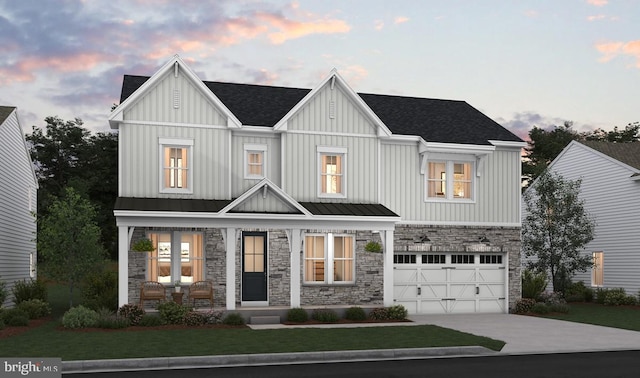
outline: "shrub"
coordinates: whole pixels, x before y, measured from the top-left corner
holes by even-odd
[[[243,317],[238,313],[231,313],[227,315],[226,316],[223,321],[223,324],[228,325],[237,326],[244,325],[245,321]]]
[[[155,249],[153,243],[150,239],[146,238],[142,238],[137,241],[132,245],[131,249],[132,251],[143,252],[147,252],[152,251]]]
[[[312,314],[312,318],[317,321],[324,323],[333,323],[338,322],[339,318],[336,312],[330,309],[315,309]]]
[[[160,303],[157,308],[161,319],[165,324],[182,324],[184,320],[184,316],[190,311],[189,307],[181,305],[171,301]]]
[[[367,243],[364,248],[366,252],[380,253],[382,252],[382,248],[379,242],[371,241]]]
[[[30,279],[29,281],[25,280],[19,281],[16,282],[12,290],[14,297],[14,303],[17,305],[24,301],[32,299],[39,299],[46,303],[47,299],[47,291],[46,286],[43,281]]]
[[[121,317],[127,319],[131,325],[138,325],[141,319],[145,315],[145,310],[141,306],[134,304],[126,304],[119,308],[117,314]]]
[[[0,330],[3,330],[5,328],[5,324],[3,320],[1,318],[0,321]]]
[[[592,289],[586,287],[583,281],[577,281],[579,282],[572,283],[565,289],[564,296],[567,302],[582,302],[587,301],[587,291]]]
[[[185,324],[189,326],[199,326],[205,324],[206,320],[204,315],[196,311],[191,311],[187,313],[186,313],[184,317],[184,324]]]
[[[8,295],[8,292],[6,288],[6,283],[2,280],[0,278],[0,306],[1,308]]]
[[[407,310],[404,306],[400,305],[393,305],[395,306],[388,307],[388,313],[389,319],[394,320],[404,320],[406,319],[408,315],[408,311]]]
[[[345,312],[345,318],[352,321],[363,321],[367,319],[366,314],[364,310],[360,307],[356,306],[348,308]]]
[[[98,315],[98,319],[95,326],[99,328],[112,329],[119,329],[128,327],[130,324],[129,319],[116,315],[116,313],[109,309],[105,308],[101,308],[96,311]]]
[[[369,314],[369,318],[373,320],[380,321],[385,321],[390,319],[389,317],[389,313],[387,309],[388,308],[374,308]]]
[[[516,302],[516,304],[514,312],[517,314],[526,314],[530,312],[531,312],[532,307],[536,304],[536,300],[531,298],[522,298],[522,299]]]
[[[535,273],[528,269],[524,269],[522,276],[522,297],[531,299],[538,300],[546,288],[548,283],[547,276],[545,273]]]
[[[603,304],[605,305],[612,306],[629,305],[633,305],[637,304],[637,299],[633,296],[626,294],[624,288],[616,288],[614,289],[609,289],[606,293]]]
[[[302,308],[298,307],[297,308],[293,308],[287,311],[287,321],[295,323],[303,323],[307,321],[308,321],[309,317],[307,311]]]
[[[24,310],[17,308],[7,309],[2,311],[2,319],[6,326],[28,326],[29,318],[28,314]]]
[[[97,323],[99,317],[96,311],[87,308],[81,305],[69,309],[64,315],[63,314],[62,323],[65,328],[83,328],[94,327]]]
[[[566,301],[559,292],[545,292],[540,295],[539,302],[542,302],[548,305],[559,304],[566,304]]]
[[[114,311],[118,309],[118,282],[117,273],[106,270],[93,273],[88,276],[83,283],[82,296],[83,294],[83,305],[88,308],[95,310],[102,308],[107,308]]]
[[[603,288],[598,288],[595,293],[595,302],[599,304],[604,304],[607,294],[609,291],[609,289]]]
[[[537,302],[532,306],[531,311],[532,313],[537,314],[547,314],[551,311],[548,305],[542,302]]]
[[[156,315],[146,314],[141,317],[141,318],[138,324],[140,326],[146,327],[159,326],[163,324],[162,319],[158,316]]]
[[[209,311],[203,314],[204,319],[206,324],[221,324],[223,320],[224,311],[223,313],[223,311],[209,310]]]
[[[23,301],[17,305],[17,308],[21,309],[28,315],[29,319],[36,319],[41,318],[47,316],[51,314],[51,308],[49,304],[39,299],[32,299]]]
[[[548,305],[550,312],[563,313],[567,313],[571,310],[570,309],[569,305],[565,303],[556,303]]]

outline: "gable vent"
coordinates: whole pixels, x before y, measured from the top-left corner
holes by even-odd
[[[335,110],[336,108],[335,101],[331,100],[329,106],[329,118],[331,119],[335,119]]]
[[[180,90],[178,89],[174,89],[173,94],[173,108],[175,109],[179,109],[180,107]]]

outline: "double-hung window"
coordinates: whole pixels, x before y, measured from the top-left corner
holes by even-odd
[[[149,236],[154,246],[154,251],[148,253],[147,262],[147,279],[170,285],[178,281],[184,284],[189,284],[194,282],[203,280],[204,274],[204,259],[202,234],[198,233],[168,232],[152,233]]]
[[[604,254],[601,250],[597,252],[593,252],[592,258],[593,256],[592,279],[592,286],[598,287],[602,287],[604,282],[604,269],[603,271],[604,265]]]
[[[178,139],[160,138],[160,164],[161,168],[160,177],[160,191],[164,193],[192,193],[192,158],[193,140],[187,139]]]
[[[355,255],[354,240],[353,236],[329,234],[319,235],[308,235],[305,237],[304,250],[304,279],[305,283],[331,284],[354,283],[355,279]]]
[[[454,200],[469,200],[473,199],[473,193],[474,163],[461,161],[431,161],[428,163],[427,176],[427,199],[431,200],[435,199]]]
[[[319,147],[317,148],[318,158],[318,197],[335,197],[342,198],[346,197],[346,163],[347,149],[340,147]]]
[[[244,144],[244,175],[245,179],[261,179],[265,177],[266,173],[266,161],[267,147],[266,145],[252,144]]]

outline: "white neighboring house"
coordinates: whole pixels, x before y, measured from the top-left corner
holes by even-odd
[[[37,259],[36,244],[36,231],[37,191],[38,185],[33,166],[25,141],[23,131],[18,119],[16,107],[0,106],[0,280],[4,280],[9,295],[3,306],[13,305],[12,287],[16,281],[31,278],[36,278],[36,263]]]
[[[628,294],[637,295],[640,287],[640,143],[620,143],[589,141],[572,141],[547,168],[571,180],[582,179],[580,198],[584,200],[586,210],[596,219],[595,238],[585,246],[583,253],[593,256],[594,267],[584,273],[578,272],[571,281],[582,281],[589,287],[624,288]]]

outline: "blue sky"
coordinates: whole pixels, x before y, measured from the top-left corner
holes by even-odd
[[[34,125],[43,126],[45,116],[56,115],[64,119],[83,118],[86,127],[94,131],[108,131],[107,117],[112,103],[118,103],[123,74],[150,75],[175,54],[179,54],[203,80],[313,88],[334,66],[356,91],[422,97],[464,100],[501,124],[524,137],[532,126],[548,127],[572,120],[579,131],[600,127],[608,130],[639,121],[640,75],[640,0],[568,0],[556,1],[466,0],[380,1],[372,0],[260,1],[114,0],[22,1],[0,0],[0,105],[18,106],[21,123],[27,132]]]

